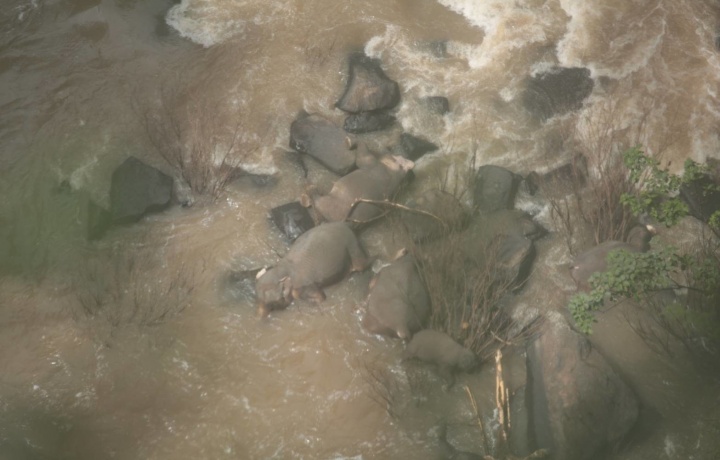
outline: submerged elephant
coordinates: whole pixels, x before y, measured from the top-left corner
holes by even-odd
[[[353,231],[344,223],[326,223],[313,228],[297,238],[286,255],[275,267],[259,272],[256,281],[256,292],[258,303],[258,313],[263,317],[267,316],[271,311],[286,308],[294,299],[305,299],[318,303],[326,299],[322,288],[339,281],[350,272],[364,270],[370,263]]]
[[[655,233],[654,227],[647,225],[638,225],[633,228],[628,235],[627,242],[615,241],[613,240],[604,242],[578,255],[574,260],[571,267],[571,275],[579,289],[588,289],[589,285],[588,281],[593,273],[607,271],[607,258],[610,252],[616,250],[624,250],[630,252],[646,252],[649,248],[649,241]]]
[[[327,221],[340,221],[349,220],[357,222],[369,222],[382,214],[382,209],[375,205],[367,203],[360,203],[353,207],[356,200],[361,199],[380,201],[389,199],[396,192],[406,175],[414,166],[413,162],[399,156],[391,155],[376,155],[369,152],[364,152],[358,147],[357,163],[358,169],[339,179],[335,182],[329,194],[315,198],[312,204],[320,215]],[[310,205],[307,199],[304,204]]]
[[[425,329],[415,334],[402,355],[403,360],[415,358],[427,363],[436,365],[441,375],[448,380],[450,384],[454,383],[454,374],[459,371],[470,372],[478,365],[477,357],[472,351],[465,348],[459,344],[448,335],[439,331]]]
[[[423,328],[430,315],[430,299],[422,279],[417,270],[415,257],[403,250],[398,257],[388,266],[382,269],[371,282],[367,303],[367,312],[363,320],[363,327],[370,332],[409,340],[413,333]]]

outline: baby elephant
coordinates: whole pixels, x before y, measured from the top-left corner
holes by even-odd
[[[449,385],[454,384],[454,374],[458,371],[470,372],[478,365],[478,361],[474,353],[460,345],[445,333],[429,329],[425,329],[415,334],[402,355],[403,360],[417,358],[424,362],[436,365],[441,375],[448,380]]]
[[[318,213],[327,221],[342,221],[348,219],[359,222],[368,222],[382,214],[382,210],[377,206],[367,203],[360,203],[353,208],[353,203],[358,199],[365,199],[377,201],[386,200],[392,197],[406,175],[414,166],[413,162],[399,156],[389,155],[382,155],[378,156],[366,151],[364,147],[358,147],[357,161],[358,169],[339,179],[335,182],[329,194],[315,199],[313,204]]]
[[[410,339],[413,333],[423,328],[430,314],[430,300],[424,284],[417,270],[415,257],[403,250],[398,257],[388,266],[382,269],[371,282],[369,295],[367,300],[368,310],[363,320],[363,327],[370,332],[405,339]]]
[[[284,258],[273,268],[259,272],[256,281],[256,293],[258,301],[258,314],[264,318],[273,310],[286,308],[294,299],[306,299],[318,303],[326,299],[322,288],[339,281],[352,271],[362,271],[368,266],[369,262],[353,231],[345,223],[326,223],[311,229],[297,238]]]

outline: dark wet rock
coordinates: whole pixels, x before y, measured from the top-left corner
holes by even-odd
[[[404,204],[408,207],[429,213],[438,218],[422,214],[406,211],[402,211],[401,223],[405,228],[413,241],[418,242],[426,241],[459,229],[465,225],[469,213],[460,201],[451,194],[438,189],[429,189],[416,198],[410,199]]]
[[[298,202],[291,202],[271,209],[270,213],[271,219],[277,227],[288,239],[291,242],[308,230],[314,227],[314,222],[308,210]]]
[[[388,78],[382,69],[379,60],[371,58],[362,53],[353,53],[349,58],[349,76],[344,93],[336,104],[337,108],[350,113],[368,112],[389,109],[397,105],[400,100],[400,93],[398,83]]]
[[[407,158],[413,161],[418,159],[427,153],[432,152],[438,149],[437,145],[419,137],[406,133],[402,133],[399,140],[398,149],[398,153]]]
[[[465,240],[464,244],[466,259],[469,264],[484,270],[487,263],[493,263],[492,267],[498,278],[513,284],[522,283],[530,273],[536,254],[533,241],[544,235],[546,231],[524,212],[519,210],[501,210],[490,214],[474,219],[464,234]]]
[[[359,134],[383,130],[388,128],[396,121],[395,117],[384,112],[363,112],[361,113],[349,115],[345,120],[343,127],[344,130],[350,133]]]
[[[88,199],[87,216],[87,231],[86,236],[89,241],[97,240],[103,237],[111,225],[111,213],[99,205],[94,200]]]
[[[441,59],[449,57],[447,46],[447,40],[437,40],[429,43],[428,45],[428,49],[433,56]]]
[[[523,104],[528,111],[543,121],[557,115],[561,115],[580,108],[583,102],[592,92],[594,85],[589,69],[583,68],[568,68],[558,67],[542,73],[528,79],[526,88],[522,98]]]
[[[465,348],[444,332],[428,329],[424,329],[415,334],[402,355],[402,359],[406,360],[415,358],[423,362],[435,365],[443,376],[452,384],[454,380],[453,374],[459,371],[469,372],[475,369],[479,363],[477,358],[473,352]]]
[[[603,449],[617,445],[635,424],[639,413],[639,403],[637,397],[616,373],[601,354],[594,348],[587,338],[573,331],[560,313],[553,311],[548,314],[539,337],[528,349],[528,370],[530,386],[529,403],[531,422],[531,432],[538,448],[550,449],[555,460],[584,460],[595,458]]]
[[[329,169],[339,175],[345,175],[355,168],[355,153],[352,149],[354,145],[352,140],[345,131],[320,115],[307,113],[302,111],[290,127],[290,147],[299,152],[309,155]]]
[[[586,289],[590,287],[588,283],[589,278],[595,273],[607,270],[607,258],[611,251],[622,250],[635,253],[648,251],[650,247],[649,243],[654,233],[654,228],[643,225],[639,225],[632,228],[628,235],[626,242],[610,240],[593,247],[577,255],[574,260],[571,266],[571,275],[579,288]]]
[[[521,177],[510,171],[504,168],[492,165],[483,165],[478,169],[475,182],[474,193],[474,202],[475,206],[480,212],[487,213],[503,209],[509,209],[513,207],[514,199]]]
[[[113,172],[110,190],[110,212],[113,222],[121,224],[136,222],[147,213],[163,211],[170,204],[173,194],[173,179],[157,169],[146,164],[134,157],[130,157]]]
[[[682,185],[680,189],[680,197],[688,206],[691,215],[701,221],[707,223],[714,212],[720,210],[720,180],[708,174],[700,176],[697,180]]]
[[[439,115],[444,115],[450,111],[449,102],[447,98],[442,96],[429,96],[421,99],[421,101],[429,111],[435,113]]]
[[[372,333],[407,339],[425,326],[431,313],[430,300],[426,287],[417,269],[415,257],[405,251],[402,255],[380,271],[371,282],[367,302],[367,311],[363,320],[363,327]]]
[[[233,302],[241,302],[245,303],[252,302],[255,296],[255,289],[256,275],[260,272],[261,268],[255,268],[249,269],[242,268],[231,270],[224,279],[222,285],[222,295]]]

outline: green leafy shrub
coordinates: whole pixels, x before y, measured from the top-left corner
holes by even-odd
[[[578,328],[586,334],[592,333],[592,324],[596,321],[595,314],[608,301],[631,299],[637,302],[641,320],[632,326],[644,339],[661,343],[662,348],[668,352],[667,337],[674,337],[695,355],[716,356],[720,351],[720,242],[715,238],[699,235],[695,247],[683,252],[671,245],[646,253],[636,253],[619,250],[608,254],[607,271],[593,274],[589,280],[591,290],[586,293],[579,293],[571,298],[568,307]],[[636,146],[624,153],[624,163],[628,169],[630,180],[637,185],[635,192],[623,194],[622,200],[636,215],[647,214],[667,226],[673,226],[690,211],[678,195],[681,187],[708,175],[707,168],[691,160],[685,161],[685,170],[682,176],[674,175],[659,167],[659,162],[646,155]],[[716,235],[720,235],[720,212],[716,212],[709,218],[709,227]],[[641,323],[652,318],[653,325]],[[657,296],[664,291],[673,295]]]

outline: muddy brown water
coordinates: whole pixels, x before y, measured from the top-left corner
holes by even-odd
[[[230,272],[273,263],[288,246],[266,219],[268,208],[296,199],[309,183],[278,153],[286,149],[290,123],[301,108],[342,121],[332,106],[344,88],[346,54],[359,48],[382,60],[388,75],[401,84],[403,101],[396,114],[404,129],[434,141],[441,149],[417,164],[418,189],[433,184],[446,168],[463,171],[470,153],[521,173],[552,168],[569,157],[560,141],[572,137],[586,150],[640,143],[678,169],[686,157],[699,160],[718,155],[720,57],[715,46],[720,12],[716,1],[702,1],[456,0],[269,1],[259,0],[6,0],[0,13],[0,323],[0,459],[339,458],[436,458],[437,424],[444,420],[467,425],[474,416],[461,384],[446,393],[431,373],[399,364],[400,343],[367,335],[359,327],[358,306],[366,292],[369,274],[359,274],[328,290],[328,300],[318,308],[300,304],[266,322],[257,322],[249,290],[226,282]],[[84,242],[81,209],[74,197],[81,193],[106,206],[111,171],[131,154],[172,173],[147,140],[143,114],[164,100],[206,122],[203,139],[217,134],[219,151],[236,125],[242,129],[231,154],[251,172],[277,174],[275,186],[260,187],[245,179],[233,184],[214,202],[202,201],[188,210],[176,207],[130,227],[113,230],[100,242]],[[626,369],[652,369],[627,374],[647,408],[643,430],[618,458],[708,458],[708,444],[717,434],[712,421],[713,389],[676,365],[662,365],[630,337],[604,346],[628,344]],[[589,67],[597,86],[581,111],[538,124],[523,109],[519,96],[526,75],[557,65]],[[544,244],[538,266],[562,293],[572,289],[560,268],[569,258],[557,245]],[[493,376],[488,368],[468,382],[488,423],[493,423]],[[395,419],[389,415],[368,376],[368,369],[382,369],[397,386]],[[379,226],[362,234],[370,254],[387,257],[398,248],[392,234]],[[418,98],[431,95],[448,96],[452,112],[442,118],[423,111]],[[308,180],[328,189],[333,176],[313,166]],[[530,284],[526,302],[558,301]],[[479,442],[467,430],[454,436],[469,445]]]

